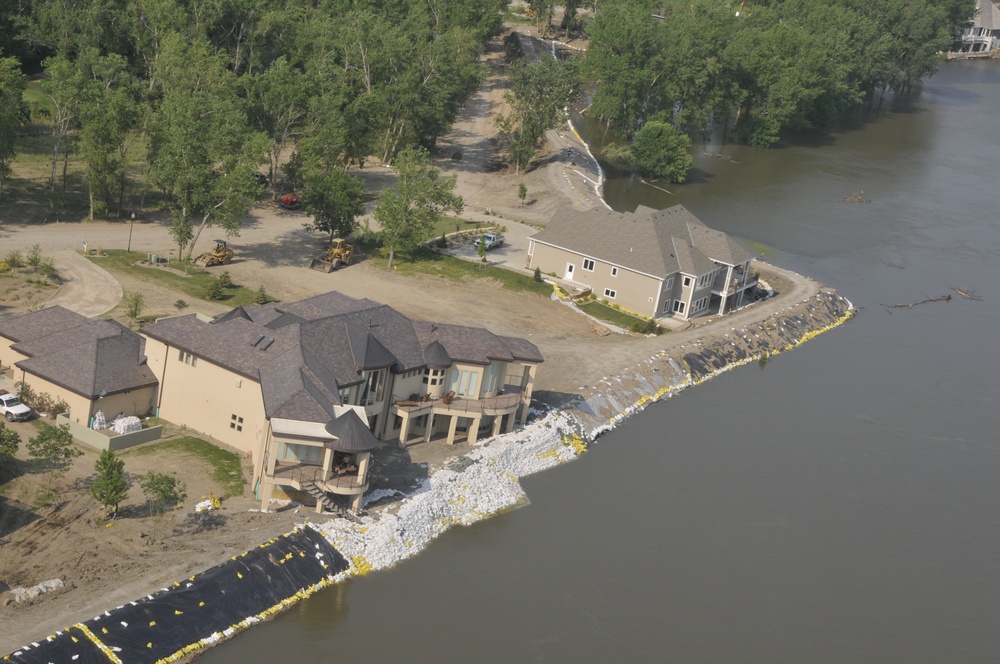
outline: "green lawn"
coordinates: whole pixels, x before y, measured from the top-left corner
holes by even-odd
[[[578,307],[589,315],[627,330],[631,329],[632,325],[636,323],[644,323],[645,320],[613,308],[597,300],[595,300],[585,303],[577,303]]]
[[[442,234],[446,234],[464,231],[472,231],[481,228],[484,232],[492,225],[485,222],[469,220],[441,215],[438,219],[427,239],[440,238]]]
[[[517,292],[527,292],[549,297],[552,293],[552,286],[544,282],[536,283],[531,276],[500,267],[488,265],[482,269],[475,263],[437,252],[431,249],[422,249],[409,255],[397,251],[393,265],[394,270],[407,275],[424,274],[438,276],[458,283],[471,282],[478,280],[499,281],[505,289]],[[376,265],[386,266],[388,261],[388,249],[380,248],[369,251],[369,256]]]
[[[169,271],[138,265],[137,261],[148,258],[146,254],[119,250],[106,250],[107,257],[89,257],[93,262],[113,273],[121,273],[148,281],[158,283],[166,287],[195,298],[209,300],[208,290],[213,281],[225,270],[224,266],[216,266],[210,270],[197,267],[189,263],[179,262],[172,262],[166,265],[181,271],[187,271],[187,277]],[[242,306],[254,303],[256,291],[235,284],[233,288],[224,289],[224,297],[217,301],[233,306]]]
[[[165,441],[123,452],[123,456],[144,456],[166,451],[178,452],[200,458],[212,467],[212,477],[221,486],[224,491],[232,496],[242,496],[244,489],[244,482],[240,457],[234,453],[223,449],[203,440],[192,437],[185,437]]]

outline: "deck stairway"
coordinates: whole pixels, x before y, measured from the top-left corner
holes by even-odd
[[[313,482],[314,481],[302,479],[300,483],[301,488],[316,499],[317,503],[322,505],[326,511],[331,512],[349,520],[357,522],[360,521],[355,515],[345,508],[336,503],[321,489]]]

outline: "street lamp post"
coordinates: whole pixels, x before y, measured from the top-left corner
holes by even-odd
[[[132,214],[131,212],[130,230],[127,249],[127,252],[130,252],[132,234],[134,226],[134,222],[136,217],[134,211]]]

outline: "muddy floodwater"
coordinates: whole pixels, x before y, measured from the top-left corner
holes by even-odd
[[[663,193],[632,179],[610,179],[605,196],[615,209],[684,204],[708,224],[736,236],[768,260],[831,285],[862,309],[855,320],[795,350],[731,372],[649,408],[596,443],[580,460],[522,481],[532,505],[470,527],[453,529],[418,556],[394,568],[325,591],[198,659],[208,664],[256,661],[475,662],[881,662],[995,662],[1000,651],[1000,349],[1000,138],[1000,62],[949,63],[913,94],[852,117],[837,129],[766,150],[719,144],[697,146],[692,182]],[[949,294],[954,298],[905,308],[887,308]],[[843,202],[852,195],[871,202]]]

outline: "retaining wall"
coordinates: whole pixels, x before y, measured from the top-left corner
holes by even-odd
[[[78,441],[89,447],[101,451],[109,449],[115,451],[159,439],[162,434],[163,426],[148,427],[135,432],[113,436],[109,436],[99,431],[91,429],[72,420],[64,414],[59,414],[56,418],[57,425],[68,424],[72,435]]]

